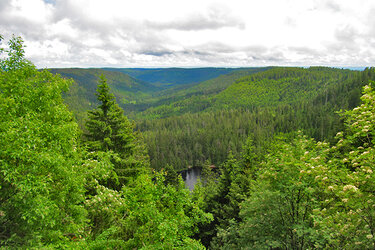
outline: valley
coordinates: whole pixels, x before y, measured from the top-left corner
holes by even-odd
[[[97,69],[51,69],[52,72],[74,80],[69,92],[65,93],[65,100],[83,128],[86,110],[97,106],[95,99],[96,80],[101,73],[105,75],[119,104],[129,118],[135,122],[137,130],[143,133],[151,160],[152,168],[158,170],[169,164],[179,171],[189,166],[201,166],[204,162],[209,161],[216,165],[220,165],[226,160],[229,153],[239,156],[246,139],[251,137],[259,154],[265,153],[265,147],[274,134],[291,132],[300,129],[309,135],[319,140],[326,140],[333,142],[334,135],[344,126],[336,112],[342,109],[351,109],[358,105],[362,86],[367,79],[373,79],[373,69],[361,71],[320,67],[301,68],[291,67],[261,67],[259,68],[237,68],[230,69],[218,68],[176,69]],[[181,75],[187,77],[185,81],[179,80]],[[206,79],[201,82],[194,82],[198,79]]]
[[[13,37],[7,58],[0,60],[0,142],[1,172],[0,247],[40,247],[82,249],[97,249],[112,248],[135,249],[144,247],[158,249],[238,249],[250,247],[265,249],[273,248],[298,249],[316,248],[333,249],[351,249],[360,244],[373,247],[373,206],[367,206],[373,202],[374,132],[375,68],[367,68],[362,71],[322,67],[273,67],[232,69],[228,72],[224,69],[157,70],[151,83],[120,72],[101,69],[59,69],[39,70],[22,56],[22,40]],[[182,71],[187,79],[203,79],[203,82],[172,81],[178,71]],[[203,77],[199,74],[213,70],[212,75]],[[338,221],[344,225],[339,231],[336,226]],[[184,184],[180,174],[186,175]]]
[[[272,0],[268,1],[184,1],[0,0],[0,249],[85,249],[194,250],[271,249],[275,250],[334,249],[375,249],[375,15],[375,1]]]

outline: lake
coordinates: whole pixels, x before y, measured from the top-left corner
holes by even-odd
[[[181,171],[180,173],[185,183],[185,185],[191,192],[194,188],[194,187],[201,175],[201,168],[199,167],[193,167],[186,170]]]

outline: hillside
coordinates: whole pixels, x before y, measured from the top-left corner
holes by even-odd
[[[250,136],[254,140],[257,150],[264,150],[266,142],[276,133],[303,129],[308,135],[320,140],[331,140],[337,131],[342,128],[342,123],[335,111],[352,108],[359,104],[359,98],[364,81],[359,77],[371,78],[374,70],[367,70],[362,73],[356,71],[322,67],[300,68],[285,67],[238,69],[203,82],[172,86],[165,90],[119,72],[114,72],[97,69],[53,69],[52,71],[74,79],[75,83],[65,95],[65,99],[81,124],[87,111],[96,105],[94,93],[97,85],[97,75],[104,73],[120,105],[128,116],[137,122],[137,128],[143,132],[148,148],[153,168],[157,169],[170,163],[176,169],[182,169],[190,165],[201,165],[207,160],[217,165],[221,164],[227,157],[229,151],[238,155],[245,140]]]
[[[207,160],[218,166],[226,160],[229,151],[236,155],[240,154],[244,143],[250,136],[255,146],[255,151],[262,155],[273,135],[281,132],[286,133],[301,129],[308,135],[318,140],[327,140],[333,142],[337,132],[343,129],[343,123],[336,111],[352,109],[360,103],[361,88],[370,80],[375,80],[375,74],[372,68],[362,72],[324,68],[275,68],[239,80],[223,91],[216,95],[190,97],[181,101],[149,109],[139,114],[146,118],[137,122],[139,128],[144,134],[149,150],[152,166],[156,169],[169,163],[177,169],[182,169],[194,165],[201,165]],[[268,98],[261,99],[263,93],[271,93]],[[280,93],[284,94],[284,98],[280,99]],[[156,118],[163,114],[165,118]]]
[[[149,68],[104,68],[105,70],[125,73],[137,79],[151,83],[155,85],[168,87],[193,83],[197,83],[205,81],[240,69],[236,68]]]
[[[157,118],[170,116],[187,112],[199,112],[205,109],[207,99],[224,90],[238,79],[247,76],[270,69],[269,67],[256,67],[258,68],[241,69],[237,69],[229,73],[198,83],[174,86],[174,87],[168,89],[155,92],[152,97],[146,98],[134,104],[130,103],[122,106],[128,112],[132,111],[132,114],[127,113],[133,117],[147,117],[150,113],[152,117]],[[148,109],[150,109],[143,113],[139,113]]]
[[[140,99],[150,96],[154,92],[160,90],[160,88],[143,81],[138,80],[120,72],[113,72],[100,69],[86,69],[71,68],[67,69],[50,69],[51,73],[58,74],[65,78],[69,78],[75,81],[68,92],[64,94],[64,98],[69,107],[75,114],[77,120],[81,123],[86,114],[86,111],[91,109],[96,106],[97,102],[95,94],[98,83],[98,78],[101,74],[105,75],[110,86],[117,99],[120,104],[135,103]]]
[[[177,102],[183,102],[178,106],[183,106],[189,110],[193,109],[194,105],[198,107],[197,111],[201,111],[204,104],[197,99],[201,99],[203,102],[211,95],[216,94],[223,90],[236,80],[242,77],[269,69],[264,67],[262,68],[235,69],[213,68],[179,69],[175,68],[171,69],[83,69],[76,68],[62,69],[49,69],[52,73],[61,75],[64,77],[73,79],[74,82],[68,93],[65,93],[64,98],[72,111],[74,111],[77,120],[81,123],[85,116],[85,111],[93,108],[96,104],[96,98],[95,93],[99,74],[104,74],[121,107],[125,110],[125,113],[133,118],[137,117],[139,112],[155,107],[159,110],[172,103]],[[166,87],[160,87],[143,80],[147,78],[153,82],[159,82],[168,79],[175,82],[166,89]],[[180,84],[182,79],[186,79],[183,81],[195,81],[201,79],[210,79],[203,82],[184,84]],[[157,117],[175,115],[172,110],[166,108],[165,115],[157,115]],[[134,78],[125,73],[131,74],[141,79]],[[183,78],[178,78],[179,74]]]
[[[353,72],[349,70],[344,70],[333,68],[318,67],[302,68],[295,68],[290,67],[286,68],[274,68],[270,70],[242,78],[238,80],[220,93],[214,97],[215,101],[215,106],[222,107],[245,107],[272,106],[282,104],[289,104],[313,98],[321,91],[333,85],[341,83],[350,76]]]
[[[320,67],[304,68],[275,67],[273,68],[259,68],[256,70],[248,70],[236,71],[204,82],[191,87],[163,97],[158,97],[157,101],[147,106],[151,107],[136,115],[137,117],[151,119],[160,118],[192,112],[192,113],[199,112],[206,110],[216,110],[224,108],[252,108],[260,106],[272,106],[284,103],[291,103],[310,99],[316,96],[322,89],[338,83],[349,77],[354,71]],[[131,110],[133,105],[126,106]],[[134,111],[141,111],[140,109]]]

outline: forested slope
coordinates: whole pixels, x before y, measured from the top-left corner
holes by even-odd
[[[113,72],[97,69],[52,69],[55,73],[59,72],[66,77],[72,77],[75,81],[69,91],[65,95],[65,100],[74,112],[82,126],[86,110],[97,106],[94,91],[97,85],[98,74],[104,73],[121,106],[129,116],[136,121],[138,129],[144,132],[153,168],[159,169],[169,163],[176,169],[182,169],[188,166],[199,165],[208,160],[215,164],[220,164],[225,160],[229,151],[238,154],[244,141],[251,135],[260,151],[274,133],[303,129],[307,134],[317,139],[331,141],[334,135],[343,125],[335,111],[352,108],[359,104],[360,88],[366,80],[374,78],[372,69],[363,72],[322,67],[301,68],[285,67],[275,67],[273,68],[261,68],[239,69],[204,82],[174,87],[164,90],[119,72]]]
[[[179,86],[174,87],[154,93],[153,97],[144,99],[136,104],[127,104],[122,106],[130,116],[136,118],[146,118],[150,119],[167,117],[180,114],[200,112],[211,106],[211,101],[212,97],[224,90],[238,79],[247,76],[270,69],[269,67],[258,67],[260,68],[239,69],[212,79],[203,82]]]
[[[84,135],[61,97],[72,82],[55,75],[46,70],[39,70],[24,57],[22,39],[14,36],[5,48],[0,47],[0,248],[9,249],[281,249],[375,249],[375,193],[375,110],[374,67],[360,72],[340,72],[332,83],[319,88],[302,87],[311,91],[310,97],[276,103],[271,100],[249,107],[221,109],[215,105],[205,112],[188,113],[157,120],[145,119],[139,126],[147,129],[146,134],[153,162],[160,171],[151,171],[142,135],[134,130],[134,124],[127,119],[111,91],[105,75],[101,76],[96,90],[98,106],[90,112]],[[191,193],[173,168],[188,164],[202,164],[202,178]],[[278,81],[285,84],[284,77],[297,76],[301,70],[278,68]],[[221,163],[214,171],[209,160]],[[259,75],[254,78],[241,88],[248,88]],[[338,115],[334,110],[347,109]],[[312,139],[310,134],[323,140]],[[270,87],[269,92],[279,93]],[[297,86],[296,93],[303,93]],[[291,81],[299,86],[305,84]],[[325,72],[332,70],[321,68]]]
[[[57,74],[74,81],[68,92],[63,95],[66,102],[75,115],[81,125],[85,116],[85,111],[91,108],[96,107],[97,103],[94,93],[97,86],[97,80],[101,74],[105,75],[113,92],[118,99],[119,104],[130,117],[137,118],[141,112],[150,108],[146,113],[140,116],[147,116],[151,112],[153,117],[173,116],[176,112],[169,106],[176,106],[175,102],[181,103],[177,106],[183,106],[182,110],[176,113],[189,112],[193,110],[193,105],[197,107],[196,112],[202,111],[205,107],[205,102],[209,97],[222,91],[236,80],[242,77],[269,69],[267,68],[230,69],[218,68],[174,69],[101,69],[89,69],[69,68],[67,69],[49,69],[52,73]],[[176,86],[162,87],[158,87],[151,83],[127,75],[128,72],[137,77],[146,73],[151,82],[163,81],[164,78],[175,81],[186,78],[178,78],[176,74],[186,75],[187,79],[210,79],[203,82],[195,82],[188,84],[173,84]]]
[[[70,88],[69,91],[64,94],[65,101],[74,113],[78,121],[82,124],[86,111],[98,105],[95,93],[98,83],[99,76],[102,74],[108,79],[108,83],[111,87],[120,104],[135,103],[140,99],[149,96],[154,92],[160,90],[160,89],[146,82],[135,79],[125,74],[118,72],[113,72],[100,69],[85,69],[72,68],[68,69],[49,69],[50,73],[59,74],[63,77],[74,80],[73,84]]]
[[[272,68],[260,68],[249,70],[237,71],[199,84],[190,88],[169,95],[167,99],[162,97],[148,109],[138,114],[137,117],[147,118],[151,119],[183,114],[189,112],[193,113],[202,111],[207,109],[211,110],[227,108],[239,108],[237,107],[250,108],[264,106],[273,106],[281,104],[289,104],[300,101],[309,100],[314,97],[323,89],[342,82],[351,77],[354,71],[320,67],[302,68],[280,67]]]
[[[334,85],[339,84],[349,78],[352,73],[350,70],[342,70],[333,68],[315,67],[311,67],[307,69],[303,68],[276,68],[260,73],[248,76],[240,79],[219,94],[215,96],[216,106],[223,107],[248,107],[271,106],[282,104],[291,104],[306,100],[310,100],[324,89]]]
[[[140,130],[144,132],[148,147],[153,167],[157,168],[166,164],[173,164],[178,170],[191,165],[200,165],[209,160],[216,165],[222,163],[229,151],[238,154],[246,138],[251,137],[255,142],[256,148],[263,150],[268,138],[279,132],[288,132],[300,129],[304,130],[308,135],[320,140],[332,141],[336,132],[343,128],[343,124],[336,111],[352,108],[359,104],[360,91],[363,85],[370,79],[374,79],[374,68],[368,69],[362,72],[323,68],[301,69],[279,68],[259,73],[269,77],[272,84],[268,86],[266,80],[259,80],[262,76],[255,74],[253,80],[257,83],[262,82],[263,86],[260,91],[266,93],[280,93],[284,90],[274,81],[285,85],[294,73],[294,84],[302,86],[298,88],[288,87],[289,92],[283,92],[287,98],[283,101],[278,98],[268,99],[261,102],[254,102],[251,96],[247,105],[240,103],[241,99],[236,99],[245,91],[237,87],[247,80],[246,89],[258,89],[260,88],[246,77],[230,86],[231,104],[225,104],[227,108],[222,108],[223,103],[219,93],[217,99],[212,99],[205,112],[195,112],[196,106],[192,105],[191,113],[160,119],[145,119],[137,123]],[[199,106],[202,99],[197,97],[195,105]],[[184,102],[193,102],[194,98],[190,98]],[[255,96],[256,101],[262,100]],[[235,93],[233,89],[239,90]],[[283,76],[284,69],[285,79]]]
[[[220,75],[230,73],[239,69],[233,68],[129,68],[103,68],[106,70],[120,72],[127,74],[137,79],[151,83],[155,85],[167,86],[181,85],[193,83],[197,83],[211,79],[220,76]]]

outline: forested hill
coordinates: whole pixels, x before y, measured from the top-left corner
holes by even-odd
[[[86,116],[86,111],[91,109],[97,105],[97,98],[95,94],[97,88],[99,76],[102,74],[106,77],[111,88],[117,99],[120,104],[133,103],[137,102],[137,100],[149,96],[154,92],[160,90],[160,88],[146,82],[139,80],[120,72],[115,72],[98,69],[66,68],[68,69],[49,69],[49,71],[55,74],[59,74],[65,78],[73,79],[74,81],[68,92],[64,94],[64,98],[69,107],[74,113],[79,123],[82,123],[82,119]]]
[[[148,98],[136,103],[137,104],[131,103],[123,105],[123,107],[128,115],[135,117],[147,117],[149,113],[154,117],[158,118],[171,116],[188,112],[200,112],[204,110],[206,106],[206,100],[214,95],[219,93],[224,90],[238,79],[260,72],[265,71],[270,69],[270,67],[256,67],[258,68],[238,69],[227,74],[221,75],[215,78],[210,79],[203,82],[191,84],[179,85],[160,91],[154,93],[152,98]],[[145,113],[139,113],[148,109]],[[174,110],[173,106],[179,108]]]
[[[269,69],[265,68],[230,69],[220,68],[172,69],[88,69],[73,68],[61,69],[49,69],[52,73],[60,75],[74,80],[69,92],[65,93],[64,98],[66,102],[75,115],[81,126],[87,110],[95,107],[97,103],[95,93],[99,77],[102,73],[107,78],[108,82],[120,105],[124,110],[126,114],[134,118],[139,112],[151,107],[158,107],[179,100],[183,100],[195,95],[206,96],[209,94],[220,92],[232,83],[238,78]],[[158,84],[166,79],[171,80],[173,85],[160,87]],[[183,83],[194,81],[202,79],[210,79],[201,83],[197,83],[181,84]],[[168,113],[167,116],[173,115],[173,113]],[[127,73],[134,76],[140,78],[134,78]],[[147,78],[150,82],[143,81]]]
[[[224,108],[250,108],[260,106],[268,106],[296,102],[303,100],[309,100],[316,96],[320,91],[333,85],[341,83],[352,76],[354,72],[350,70],[346,70],[322,67],[301,68],[283,67],[276,67],[272,68],[258,68],[258,71],[237,71],[202,83],[185,90],[177,92],[173,98],[171,94],[168,98],[160,98],[158,105],[154,105],[149,109],[137,115],[143,118],[160,118],[194,112],[192,113],[200,112],[204,110],[216,110]],[[128,105],[129,109],[134,105]]]
[[[320,140],[332,140],[336,132],[344,127],[339,117],[335,112],[341,109],[350,109],[358,105],[362,87],[368,79],[374,79],[373,68],[362,72],[349,70],[323,67],[300,68],[292,67],[257,68],[238,69],[200,83],[186,84],[163,89],[120,72],[113,72],[100,69],[52,69],[51,71],[76,80],[69,92],[65,94],[65,100],[76,115],[78,121],[82,126],[86,111],[96,106],[96,96],[94,95],[98,80],[98,75],[102,73],[106,76],[119,104],[130,118],[136,121],[138,129],[143,132],[150,155],[152,167],[157,170],[168,164],[177,169],[183,169],[190,165],[201,165],[207,160],[218,166],[226,160],[230,150],[235,155],[240,153],[244,142],[250,136],[256,146],[256,150],[264,150],[266,144],[275,133],[293,131],[301,128],[310,136]],[[174,68],[170,77],[173,78]]]
[[[302,68],[295,68],[291,67],[285,68],[281,67],[272,69],[267,71],[245,77],[240,79],[216,96],[215,95],[216,106],[225,107],[250,107],[263,106],[278,105],[282,103],[293,103],[313,98],[323,90],[335,85],[339,85],[352,76],[353,72],[349,70],[344,70],[333,68],[318,67]]]
[[[375,80],[375,70],[371,68],[362,72],[325,68],[312,68],[308,69],[294,68],[276,68],[248,77],[242,78],[217,95],[191,97],[182,101],[150,109],[142,113],[147,118],[138,122],[138,127],[144,133],[153,168],[171,163],[177,169],[185,168],[190,165],[201,165],[207,160],[214,164],[219,165],[226,160],[230,151],[235,155],[239,155],[245,142],[250,137],[259,155],[264,154],[267,144],[274,135],[281,132],[286,133],[300,129],[315,139],[333,141],[335,134],[343,128],[343,123],[336,111],[352,109],[360,103],[361,88],[370,80]],[[175,115],[161,119],[149,119],[161,114],[168,114],[168,112]],[[204,106],[204,111],[194,112]]]
[[[205,81],[233,71],[241,70],[237,68],[103,68],[106,70],[121,72],[129,75],[137,79],[158,85],[168,86],[172,86],[184,84],[197,83]]]

